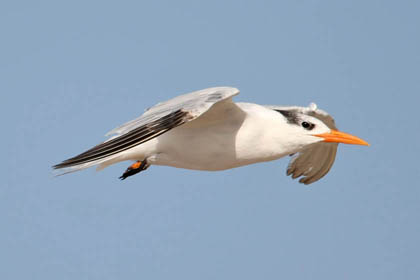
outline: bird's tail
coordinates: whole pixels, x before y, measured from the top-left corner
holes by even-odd
[[[102,170],[112,164],[120,161],[119,156],[120,155],[114,155],[100,159],[94,160],[87,162],[76,164],[67,164],[65,160],[61,163],[53,166],[55,176],[60,176],[66,174],[71,173],[85,169],[95,166],[97,166],[96,170],[98,171]]]

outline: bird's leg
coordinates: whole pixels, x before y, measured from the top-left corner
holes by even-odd
[[[138,161],[134,163],[126,169],[126,171],[118,178],[122,180],[123,180],[130,176],[134,175],[138,173],[147,169],[150,165],[148,164],[146,159],[142,160],[144,161]]]

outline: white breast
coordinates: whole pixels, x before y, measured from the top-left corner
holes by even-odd
[[[271,128],[281,124],[278,113],[256,104],[241,103],[235,104],[233,102],[231,106],[221,106],[213,108],[194,121],[178,127],[162,135],[157,138],[156,154],[148,159],[152,163],[158,165],[166,165],[183,168],[201,170],[220,170],[232,168],[252,163],[276,159],[284,155],[279,151],[278,147],[273,147],[276,143],[276,133]]]

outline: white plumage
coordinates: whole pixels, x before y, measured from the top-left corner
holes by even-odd
[[[112,130],[106,135],[112,135],[108,140],[79,155],[54,166],[55,169],[60,169],[64,173],[76,171],[96,165],[101,169],[114,163],[127,160],[143,162],[139,171],[133,172],[139,165],[126,170],[132,172],[121,179],[123,179],[145,169],[151,165],[164,165],[182,168],[201,170],[222,170],[259,162],[274,160],[290,154],[294,154],[286,173],[294,178],[301,177],[300,182],[309,184],[322,178],[330,169],[334,161],[338,143],[345,143],[367,145],[365,141],[351,135],[337,132],[333,118],[325,112],[318,109],[314,103],[307,107],[285,106],[265,106],[248,103],[234,103],[231,98],[239,93],[239,89],[228,87],[217,87],[202,90],[179,96],[168,101],[160,103],[148,109],[143,115]]]

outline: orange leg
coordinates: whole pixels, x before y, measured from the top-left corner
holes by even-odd
[[[146,160],[142,161],[138,161],[134,163],[129,167],[126,170],[119,178],[119,179],[123,180],[130,176],[134,175],[142,171],[147,169],[149,165],[148,165]]]

